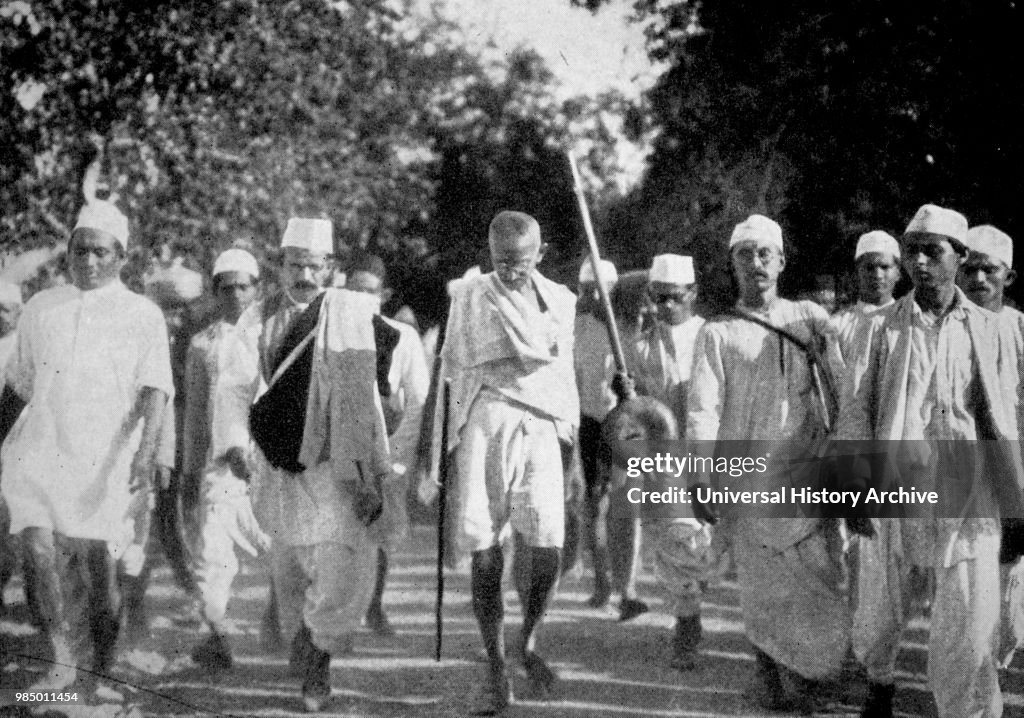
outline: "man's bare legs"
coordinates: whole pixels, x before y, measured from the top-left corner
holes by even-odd
[[[524,666],[531,681],[539,692],[548,693],[557,679],[557,675],[536,652],[536,634],[548,605],[554,594],[559,576],[560,550],[556,548],[547,548],[528,546],[519,534],[515,534],[516,553],[514,567],[515,583],[523,611],[522,648]]]
[[[490,671],[490,683],[485,702],[475,711],[474,715],[498,715],[513,701],[509,683],[505,658],[504,625],[504,606],[501,586],[504,563],[502,548],[498,545],[472,553],[471,580],[472,604],[487,655]]]

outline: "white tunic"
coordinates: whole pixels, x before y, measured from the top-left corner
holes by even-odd
[[[27,302],[19,324],[17,347],[8,367],[8,383],[28,403],[3,446],[3,495],[11,508],[13,534],[27,527],[45,527],[75,538],[112,540],[120,533],[129,494],[130,465],[141,436],[142,418],[133,412],[140,389],[149,386],[174,396],[165,320],[156,305],[116,281],[106,287],[85,292],[68,285],[44,291]]]

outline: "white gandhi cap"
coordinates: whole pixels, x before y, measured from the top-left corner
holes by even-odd
[[[648,279],[649,282],[658,282],[681,285],[689,285],[695,283],[695,272],[692,257],[673,254],[664,254],[654,257]]]
[[[966,217],[958,212],[931,204],[926,204],[919,209],[907,226],[905,233],[928,233],[944,236],[954,240],[965,246],[968,224]]]
[[[606,285],[614,285],[618,280],[618,273],[616,267],[611,261],[603,259],[599,261],[600,266],[599,271],[602,279]],[[583,261],[580,270],[578,280],[579,283],[596,283],[592,261],[589,257]]]
[[[259,277],[259,264],[253,255],[243,249],[231,248],[221,253],[217,258],[214,265],[212,275],[215,276],[222,273],[229,272],[246,273],[255,279]]]
[[[759,214],[752,214],[744,221],[736,225],[730,239],[730,250],[738,243],[746,241],[766,241],[778,248],[780,252],[784,251],[781,227],[774,220]]]
[[[315,254],[329,255],[333,253],[333,228],[331,220],[302,218],[289,218],[281,243],[282,248],[291,247],[306,250]]]
[[[899,260],[901,256],[899,245],[895,238],[883,231],[879,230],[875,230],[861,235],[858,241],[855,252],[855,260],[864,254],[873,253],[887,254]]]
[[[125,215],[111,202],[103,200],[93,200],[82,207],[77,219],[74,229],[86,228],[105,232],[111,235],[121,243],[123,249],[127,249],[129,232],[128,221]]]
[[[971,252],[988,255],[1004,263],[1008,269],[1012,267],[1013,251],[1013,241],[1008,235],[991,225],[981,225],[969,229],[966,236],[966,245]]]

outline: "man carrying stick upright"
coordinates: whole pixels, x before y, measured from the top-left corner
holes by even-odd
[[[580,416],[572,356],[575,298],[568,289],[543,277],[536,269],[545,249],[537,220],[522,212],[502,211],[489,224],[489,247],[495,271],[464,281],[454,289],[442,358],[442,377],[450,377],[453,414],[449,419],[449,450],[453,452],[455,470],[448,504],[450,525],[456,548],[472,553],[472,604],[488,657],[490,671],[482,703],[474,711],[475,715],[500,715],[513,699],[505,659],[501,581],[504,563],[503,540],[514,534],[517,548],[515,575],[523,612],[522,645],[524,666],[535,689],[546,693],[557,677],[535,650],[536,630],[555,591],[564,536],[564,481],[561,443],[572,442]]]

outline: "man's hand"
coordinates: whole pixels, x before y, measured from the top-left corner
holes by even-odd
[[[695,484],[689,487],[690,494],[693,499],[691,504],[695,518],[710,525],[716,524],[720,517],[717,507],[712,503],[702,503],[697,501],[698,489],[708,490],[710,487],[705,484]]]
[[[248,482],[251,476],[251,472],[248,466],[246,459],[245,450],[240,447],[230,447],[225,454],[225,460],[232,474],[239,479]]]
[[[634,380],[628,373],[622,372],[616,372],[611,383],[611,388],[620,403],[636,395],[636,389]]]
[[[354,509],[357,519],[365,526],[369,527],[380,518],[383,512],[383,498],[380,490],[372,485],[360,485],[356,493],[354,505]]]

